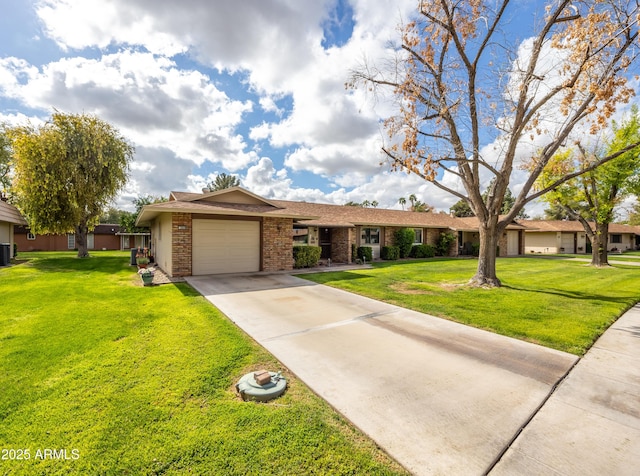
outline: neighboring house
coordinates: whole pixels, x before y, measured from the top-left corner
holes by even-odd
[[[353,247],[370,246],[377,259],[383,246],[392,245],[394,232],[400,228],[413,228],[416,233],[416,243],[436,244],[442,232],[453,232],[457,238],[473,242],[472,230],[478,231],[476,218],[462,220],[446,214],[425,213],[265,199],[240,187],[234,187],[213,192],[201,193],[171,192],[169,201],[145,206],[137,218],[136,226],[149,226],[151,230],[151,249],[158,265],[170,276],[181,276],[266,271],[290,270],[293,266],[292,250],[294,243],[322,247],[322,258],[337,263],[351,263]],[[524,247],[522,227],[514,223],[503,235],[500,242],[500,255],[521,254]],[[449,255],[458,255],[463,245],[455,241]],[[508,246],[512,231],[517,242],[512,247]]]
[[[515,256],[523,254],[525,247],[525,228],[520,221],[509,224],[498,240],[498,256]],[[457,222],[456,227],[458,235],[459,255],[472,255],[473,245],[479,244],[479,223],[476,217],[462,217],[456,219]]]
[[[31,233],[29,226],[17,226],[15,230],[15,239],[19,251],[64,251],[77,249],[76,244],[76,237],[74,233],[64,234],[47,234],[41,235]],[[132,234],[120,233],[120,225],[112,224],[99,224],[87,235],[88,247],[89,250],[116,250],[127,249],[135,247],[135,241],[136,236],[131,237]],[[138,240],[142,247],[149,244],[148,233],[146,241]]]
[[[14,257],[14,248],[15,236],[14,227],[17,225],[26,225],[26,222],[18,210],[13,206],[3,200],[0,200],[0,243],[8,243],[10,248],[9,255],[10,259]],[[1,263],[5,260],[0,260]]]
[[[520,224],[525,226],[525,253],[547,253],[590,254],[592,251],[590,242],[581,223],[576,221],[550,220],[551,221],[519,220]],[[624,251],[637,249],[638,245],[637,238],[640,234],[640,227],[610,223],[607,244],[608,251]]]

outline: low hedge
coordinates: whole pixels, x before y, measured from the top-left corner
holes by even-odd
[[[321,254],[322,250],[320,246],[293,246],[294,269],[302,268],[313,267],[317,265],[320,259]]]
[[[427,244],[421,244],[417,245],[414,245],[411,250],[410,256],[413,258],[431,258],[435,256],[436,250],[434,246]]]
[[[381,249],[381,259],[386,260],[395,260],[399,259],[400,255],[400,248],[397,246],[383,246]]]
[[[358,259],[370,262],[373,260],[373,252],[371,247],[363,246],[359,247],[358,246],[357,253]]]

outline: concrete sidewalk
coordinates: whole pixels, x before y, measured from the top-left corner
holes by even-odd
[[[577,360],[575,356],[458,324],[282,274],[269,275],[189,277],[188,282],[246,332],[273,354],[291,371],[414,474],[469,475],[487,474],[520,431],[535,414]],[[505,474],[514,474],[508,465],[509,454],[499,464]]]
[[[599,476],[604,475],[640,475],[640,306],[636,305],[607,330],[574,368],[524,430],[497,465],[490,475],[538,474]]]

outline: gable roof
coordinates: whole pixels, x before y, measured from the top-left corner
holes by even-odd
[[[26,220],[22,216],[16,207],[4,201],[0,200],[0,221],[2,221],[18,225],[27,225]]]
[[[215,215],[265,217],[269,216],[283,218],[290,218],[297,220],[318,218],[314,215],[305,215],[278,206],[272,202],[262,198],[240,187],[235,187],[213,192],[204,193],[171,192],[169,201],[144,206],[136,220],[136,226],[148,226],[152,220],[162,213],[185,213]]]

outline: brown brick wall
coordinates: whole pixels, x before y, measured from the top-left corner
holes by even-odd
[[[500,236],[498,240],[498,242],[499,254],[496,256],[507,256],[508,244],[507,236],[507,232],[505,230]]]
[[[192,273],[192,217],[190,213],[172,213],[172,242],[171,246],[172,252],[172,276],[177,277],[190,276]]]
[[[289,218],[275,218],[267,217],[263,219],[262,230],[262,271],[272,271],[289,270],[293,269],[293,240],[292,236],[293,220]]]
[[[351,262],[351,236],[349,228],[333,228],[331,235],[331,260],[336,263],[347,263]]]

